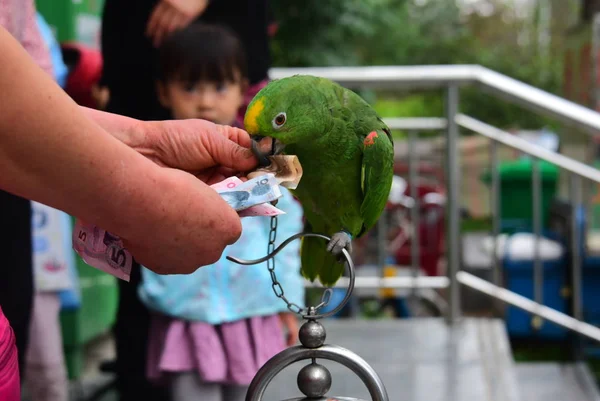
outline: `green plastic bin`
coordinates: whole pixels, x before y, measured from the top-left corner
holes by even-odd
[[[116,278],[88,265],[76,254],[76,267],[78,272],[81,291],[81,308],[73,311],[62,311],[60,317],[62,330],[64,353],[70,380],[80,378],[84,363],[84,347],[92,340],[109,331],[115,321],[118,302],[118,287]]]
[[[36,5],[37,9],[54,31],[59,43],[75,41],[97,49],[100,42],[99,38],[101,25],[101,17],[105,0],[36,0]]]
[[[532,175],[533,169],[532,160],[527,158],[499,164],[500,186],[500,192],[502,232],[510,233],[517,229],[533,229],[533,196]],[[548,225],[550,206],[557,193],[559,168],[552,164],[544,161],[537,161],[539,168],[541,183],[541,207],[542,227],[547,229]],[[487,185],[491,185],[491,174],[488,170],[481,178]]]

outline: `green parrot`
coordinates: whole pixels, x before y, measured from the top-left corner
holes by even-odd
[[[306,231],[327,235],[332,239],[327,243],[316,237],[304,237],[301,246],[301,271],[303,276],[312,281],[318,278],[323,285],[332,286],[343,275],[344,267],[342,249],[347,249],[350,253],[352,238],[358,238],[374,226],[386,205],[393,177],[393,143],[390,130],[368,103],[355,93],[327,79],[305,75],[298,75],[272,81],[253,98],[247,109],[244,120],[244,127],[254,140],[253,148],[262,165],[270,163],[262,150],[266,146],[272,154],[297,155],[303,170],[303,174],[299,184],[293,192],[302,205],[306,221]]]

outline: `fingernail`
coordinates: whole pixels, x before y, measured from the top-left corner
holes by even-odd
[[[255,156],[251,149],[244,149],[245,158],[248,159],[255,158]]]

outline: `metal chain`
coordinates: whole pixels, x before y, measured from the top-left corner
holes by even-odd
[[[276,258],[272,257],[267,260],[267,267],[270,273],[272,281],[272,287],[274,292],[277,297],[283,300],[286,304],[288,309],[294,313],[298,314],[302,314],[303,309],[295,303],[291,302],[285,297],[283,288],[277,279],[275,271],[275,259]],[[275,249],[275,244],[277,232],[277,228],[278,222],[277,216],[272,216],[271,220],[268,247],[268,254],[271,254]]]
[[[302,315],[304,309],[295,303],[291,302],[285,297],[283,288],[277,278],[275,271],[275,257],[270,257],[267,261],[267,266],[271,277],[273,290],[276,296],[284,301],[287,307],[291,312]],[[267,255],[274,253],[277,233],[278,219],[276,215],[271,217],[268,247]],[[332,289],[329,288],[324,291],[320,304],[315,307],[309,307],[314,311],[316,311],[329,303],[332,293]]]

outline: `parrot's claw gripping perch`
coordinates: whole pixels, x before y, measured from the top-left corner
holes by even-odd
[[[334,234],[331,239],[327,245],[327,251],[332,253],[341,260],[343,260],[343,255],[342,250],[345,249],[350,253],[352,252],[352,239],[351,235],[344,231],[341,231]]]

